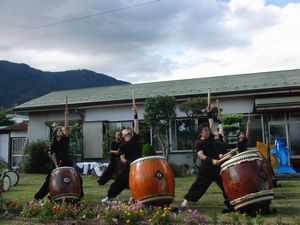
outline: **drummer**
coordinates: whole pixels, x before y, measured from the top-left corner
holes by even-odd
[[[114,140],[112,142],[110,146],[110,162],[108,166],[104,172],[103,173],[100,179],[97,181],[99,185],[103,185],[109,181],[113,176],[114,174],[119,172],[121,166],[119,152],[119,147],[122,142],[122,138],[120,130],[119,132],[118,130],[115,134]]]
[[[250,129],[251,125],[250,116],[248,116],[248,119],[246,125],[246,133],[242,132],[243,131],[238,132],[237,137],[237,148],[239,152],[242,152],[247,151],[247,143],[250,137]]]
[[[35,200],[43,199],[49,192],[49,182],[51,174],[51,172],[55,169],[59,167],[66,166],[72,166],[71,162],[69,160],[69,134],[68,117],[69,111],[68,113],[67,103],[64,111],[65,119],[64,128],[57,127],[54,131],[50,149],[51,153],[51,168],[43,184],[40,189],[34,196]],[[79,176],[80,177],[81,189],[81,194],[80,198],[84,197],[83,196],[82,178]]]
[[[121,170],[119,174],[111,185],[109,189],[105,198],[100,201],[103,203],[109,203],[110,199],[114,198],[120,194],[124,189],[129,188],[129,179],[130,163],[139,158],[142,157],[141,149],[140,144],[140,138],[139,133],[140,133],[137,109],[134,102],[132,109],[134,113],[134,122],[133,135],[129,129],[122,129],[122,135],[123,141],[119,148],[119,152],[121,161],[124,165]]]
[[[227,208],[223,209],[221,213],[227,213],[233,211],[233,208],[226,196],[223,186],[220,174],[219,157],[219,153],[216,147],[216,143],[214,139],[214,134],[213,129],[214,125],[213,118],[211,111],[211,105],[208,103],[207,112],[209,123],[209,127],[206,123],[200,126],[200,140],[197,144],[197,154],[201,161],[196,181],[193,183],[188,192],[184,197],[184,200],[180,206],[185,207],[191,202],[197,202],[201,198],[208,188],[213,181],[215,181],[222,191],[224,199],[224,203]]]

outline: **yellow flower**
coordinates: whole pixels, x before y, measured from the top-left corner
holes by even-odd
[[[129,218],[126,222],[126,223],[130,223],[130,222]]]

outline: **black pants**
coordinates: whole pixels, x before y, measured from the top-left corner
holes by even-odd
[[[230,204],[229,200],[228,200],[223,186],[221,177],[220,172],[219,170],[202,170],[200,169],[198,173],[196,181],[193,183],[188,192],[184,197],[187,200],[193,202],[197,202],[203,195],[207,190],[212,182],[216,182],[222,191],[222,192],[224,199],[224,204],[229,208],[233,207]]]
[[[47,174],[47,175],[45,180],[39,191],[34,195],[34,197],[36,200],[43,199],[49,192],[49,183],[52,170]],[[78,173],[80,181],[81,191],[80,197],[81,199],[84,195],[83,186],[83,182],[81,177],[79,173]]]
[[[114,182],[110,185],[110,187],[108,191],[108,195],[106,195],[110,198],[113,198],[119,195],[124,189],[129,188],[129,176],[130,166],[128,165],[124,165],[119,174],[116,178]]]
[[[111,159],[111,160],[108,166],[105,171],[104,171],[102,175],[98,180],[99,185],[103,185],[107,183],[117,172],[120,168],[120,164],[119,160],[115,159]]]

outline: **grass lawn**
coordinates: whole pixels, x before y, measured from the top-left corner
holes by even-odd
[[[275,193],[275,198],[272,202],[271,207],[276,209],[278,213],[265,216],[263,217],[264,223],[271,224],[278,224],[278,221],[283,221],[285,222],[280,224],[300,224],[300,181],[293,181],[283,180],[277,183],[281,186],[273,189]],[[45,175],[20,174],[19,184],[3,194],[4,198],[11,200],[18,200],[24,203],[33,200],[34,193],[39,189],[45,178]],[[190,205],[189,208],[197,209],[207,216],[208,218],[214,214],[219,216],[225,220],[230,221],[230,215],[226,214],[226,215],[219,213],[224,208],[222,195],[217,185],[213,184],[208,190],[206,194],[196,203]],[[96,179],[89,176],[83,175],[84,189],[85,195],[83,203],[93,205],[99,204],[101,199],[105,196],[110,184],[110,182],[104,186],[98,186]],[[184,177],[176,178],[176,196],[175,200],[170,206],[179,208],[185,194],[195,179],[195,176]],[[124,190],[119,197],[119,200],[125,200],[130,198],[130,190]],[[25,222],[20,222],[16,220],[6,220],[1,221],[1,225],[8,224],[28,224]]]

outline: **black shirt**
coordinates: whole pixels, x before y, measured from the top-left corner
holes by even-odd
[[[69,137],[63,136],[62,136],[61,140],[57,141],[58,140],[54,140],[51,144],[51,156],[54,152],[55,153],[58,165],[61,166],[70,166],[69,157]]]
[[[226,142],[225,142],[223,137],[220,133],[219,135],[219,139],[215,139],[215,142],[217,150],[219,154],[224,154],[228,152],[227,149]]]
[[[214,159],[219,159],[219,153],[214,139],[214,135],[211,134],[208,139],[203,140],[199,139],[201,140],[197,143],[197,152],[199,151],[203,151],[204,155],[208,156],[206,160],[201,160],[201,163],[200,168],[203,169],[216,169],[217,167],[213,165],[211,160]]]
[[[125,154],[125,158],[130,162],[132,162],[142,156],[140,144],[140,137],[138,134],[134,133],[133,134],[132,138],[128,141],[123,141],[119,148],[120,154],[121,155]]]
[[[119,141],[121,142],[118,142],[114,140],[113,140],[110,147],[110,150],[118,151],[119,149],[120,144],[123,142]],[[114,160],[119,158],[119,155],[114,153],[110,153],[110,160]]]
[[[239,151],[240,152],[247,151],[247,139],[246,138],[242,141],[238,141],[237,143],[237,147]]]

